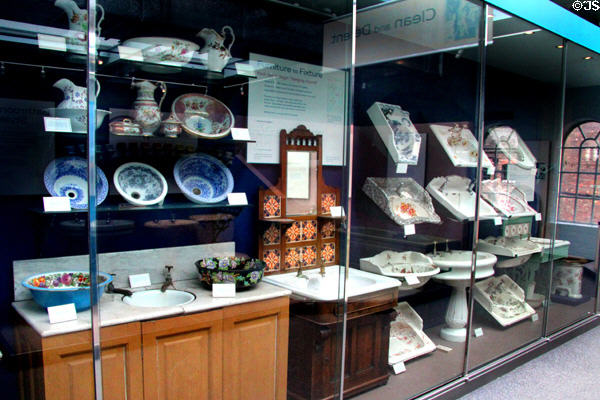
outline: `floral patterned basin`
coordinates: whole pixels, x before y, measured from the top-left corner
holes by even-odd
[[[476,283],[474,293],[474,297],[501,325],[505,327],[527,318],[536,312],[530,305],[525,302],[525,295],[522,288],[506,275],[497,277],[493,277]]]
[[[192,136],[211,139],[216,139],[221,138],[229,134],[231,129],[234,125],[234,116],[227,106],[215,98],[210,96],[196,93],[191,93],[182,95],[175,99],[172,105],[172,112],[175,117],[182,125],[183,130]]]
[[[262,278],[265,265],[263,261],[256,259],[249,259],[234,257],[216,257],[197,260],[195,264],[199,273],[200,281],[206,288],[210,289],[213,283],[235,283],[237,290],[254,287]]]

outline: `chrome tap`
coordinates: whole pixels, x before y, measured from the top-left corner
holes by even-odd
[[[445,193],[445,187],[448,183],[448,177],[444,177],[444,182],[440,185],[438,190],[441,192]]]
[[[115,288],[112,281],[107,285],[107,290],[106,288],[107,293],[110,293],[121,294],[125,296],[130,296],[134,293],[132,291],[127,289],[121,288]],[[110,274],[113,278],[117,275],[113,273]]]
[[[165,277],[165,281],[162,285],[160,290],[162,291],[160,292],[165,292],[170,285],[173,289],[175,289],[172,278],[171,273],[172,268],[173,270],[173,266],[165,266],[165,271],[164,273]]]

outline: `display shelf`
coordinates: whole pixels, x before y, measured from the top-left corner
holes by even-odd
[[[102,204],[96,207],[98,213],[107,212],[140,211],[182,210],[188,209],[198,210],[202,209],[207,210],[219,209],[238,210],[241,212],[242,208],[252,207],[252,204],[244,205],[231,205],[226,201],[215,203],[198,204],[187,201],[183,196],[172,195],[167,197],[162,205],[144,206],[134,206],[128,203],[123,202],[107,204]],[[44,212],[43,208],[32,208],[31,211],[37,214],[49,215],[50,214],[68,214],[87,213],[88,209],[74,209],[70,211]]]

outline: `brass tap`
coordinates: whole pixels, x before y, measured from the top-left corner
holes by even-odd
[[[298,270],[296,276],[298,278],[302,278],[309,279],[305,274],[304,275],[302,271],[302,267],[303,266],[299,265]]]
[[[165,292],[169,286],[173,287],[173,289],[175,289],[172,278],[171,273],[172,268],[173,270],[173,266],[165,266],[165,274],[164,272],[165,277],[165,281],[162,285],[160,290],[162,291],[160,292]]]
[[[320,270],[320,275],[324,278],[326,273],[325,268],[325,266],[322,260],[318,261],[318,262]]]

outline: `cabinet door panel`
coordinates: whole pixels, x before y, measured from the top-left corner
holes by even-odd
[[[46,400],[79,400],[94,399],[93,372],[93,361],[90,332],[79,332],[71,334],[63,335],[43,339],[44,377]],[[141,351],[140,328],[139,323],[132,323],[113,327],[103,328],[101,332],[102,347],[103,399],[112,400],[142,399]]]
[[[222,341],[221,333],[222,319],[222,310],[218,310],[200,314],[142,323],[144,362],[144,375],[145,383],[144,392],[146,400],[221,399]]]
[[[284,399],[286,395],[287,365],[287,352],[289,323],[288,298],[282,298],[269,301],[246,304],[225,309],[224,314],[224,370],[227,378],[224,382],[223,391],[224,399],[238,400],[271,399]]]

